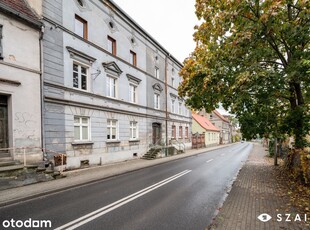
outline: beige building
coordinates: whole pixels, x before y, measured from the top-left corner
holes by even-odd
[[[34,162],[41,161],[43,157],[40,148],[42,147],[41,128],[41,67],[40,56],[41,52],[40,47],[41,30],[42,24],[38,21],[38,17],[24,1],[20,0],[11,1],[7,0],[0,1],[0,150],[0,155],[1,161],[24,160],[24,148],[27,155],[26,157],[28,162]]]
[[[209,146],[218,145],[220,140],[220,130],[213,125],[205,116],[197,115],[199,114],[192,113],[192,119],[193,117],[192,124],[192,130],[194,135],[196,133],[201,134],[205,133],[205,146]]]

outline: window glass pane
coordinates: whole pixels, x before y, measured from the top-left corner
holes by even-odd
[[[82,118],[82,123],[84,124],[88,124],[88,118]]]
[[[116,127],[116,125],[117,121],[113,120],[112,121],[112,126]]]
[[[80,140],[80,127],[79,126],[75,126],[74,129],[74,139],[76,140]]]
[[[82,129],[82,139],[84,140],[88,140],[88,127],[87,126],[83,126]]]
[[[80,122],[80,118],[75,116],[74,118],[74,122],[75,124],[79,124]]]
[[[86,75],[82,75],[81,78],[81,89],[86,90],[87,88],[87,79]]]
[[[86,72],[87,69],[84,67],[81,67],[81,73],[85,75],[86,75],[87,70]]]
[[[80,36],[83,37],[84,37],[84,23],[77,19],[75,19],[75,33]]]
[[[77,72],[73,72],[73,87],[78,88],[79,88],[79,84],[78,73]]]
[[[73,64],[73,71],[78,72],[78,65],[77,64]]]

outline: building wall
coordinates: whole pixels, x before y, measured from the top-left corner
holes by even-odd
[[[200,126],[198,122],[196,122],[193,118],[192,129],[193,134],[197,133],[200,134],[205,134],[205,145],[208,146],[217,145],[219,144],[220,132],[218,132],[207,130]]]
[[[9,17],[1,13],[0,16],[0,25],[2,25],[2,38],[1,42],[3,50],[3,59],[0,63],[0,77],[1,81],[0,86],[0,94],[8,96],[8,121],[9,143],[9,148],[34,147],[41,148],[41,109],[40,78],[40,46],[39,41],[40,35],[39,31],[17,20],[13,17]],[[42,154],[40,151],[27,149],[27,162],[33,162],[42,160]],[[23,159],[23,156],[17,150],[14,155],[12,151],[14,159]]]
[[[45,140],[46,148],[58,152],[64,152],[68,154],[67,168],[74,168],[79,167],[81,161],[88,160],[90,164],[101,164],[130,159],[145,154],[153,142],[153,133],[152,126],[155,122],[161,125],[161,138],[160,143],[165,144],[171,127],[175,123],[181,126],[190,127],[191,119],[189,113],[175,114],[166,113],[166,108],[170,107],[166,91],[177,95],[177,85],[166,88],[165,84],[170,79],[169,74],[172,68],[177,82],[180,78],[177,74],[182,65],[168,55],[166,51],[153,40],[146,35],[144,31],[117,9],[108,7],[105,3],[110,1],[84,1],[85,7],[80,7],[76,0],[57,1],[53,6],[48,1],[44,1],[43,8],[46,30],[44,37],[44,86],[45,104],[44,108]],[[85,142],[78,142],[74,140],[74,116],[83,116],[90,119],[90,140]],[[82,90],[73,87],[73,62],[88,68],[88,90]],[[88,29],[88,38],[84,39],[75,33],[75,14],[87,21]],[[118,121],[119,133],[116,141],[107,141],[107,119],[114,119]],[[108,80],[111,75],[115,77],[117,82],[117,95],[115,99],[108,96],[107,88]],[[138,140],[132,141],[129,135],[130,121],[137,121],[139,134]],[[137,82],[137,103],[132,103],[129,99],[129,86],[133,80]],[[116,40],[117,51],[115,56],[108,52],[107,36],[109,36]],[[154,109],[154,92],[160,93],[160,109]],[[130,49],[137,54],[137,67],[130,64]],[[155,67],[159,68],[159,78],[155,78]],[[113,23],[113,29],[109,24]],[[183,110],[186,110],[183,102]]]

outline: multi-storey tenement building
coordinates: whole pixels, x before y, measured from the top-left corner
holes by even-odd
[[[43,25],[36,14],[24,0],[0,0],[0,157],[1,165],[5,165],[13,160],[19,160],[22,162],[27,158],[28,163],[42,161],[43,156],[41,149],[41,127],[41,57],[40,40],[42,36],[41,28]],[[23,156],[24,152],[27,156]]]
[[[210,113],[206,113],[206,112],[204,109],[198,113],[200,114],[198,115],[202,115],[206,117],[210,120],[212,124],[220,130],[220,139],[219,143],[222,144],[226,144],[231,143],[231,125],[229,120],[222,115],[216,110],[214,110]]]
[[[106,0],[43,0],[43,19],[45,26],[43,45],[44,93],[44,144],[47,149],[67,154],[67,168],[73,168],[80,167],[81,163],[86,161],[90,164],[99,164],[130,159],[141,156],[153,145],[168,145],[174,141],[183,142],[186,146],[190,147],[191,115],[184,102],[178,95],[177,90],[180,80],[178,73],[182,65],[166,50],[130,17],[112,1]]]

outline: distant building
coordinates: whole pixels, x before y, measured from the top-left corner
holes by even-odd
[[[192,126],[193,135],[197,133],[200,134],[204,134],[205,136],[204,141],[205,139],[205,146],[211,146],[218,145],[220,140],[220,130],[217,128],[204,116],[193,113],[192,114],[193,121]]]
[[[41,29],[43,25],[39,20],[37,15],[24,0],[1,0],[0,4],[0,99],[0,157],[2,162],[11,159],[24,161],[23,150],[18,148],[25,148],[26,157],[28,163],[42,161],[43,155],[40,149],[42,147],[41,114],[41,57],[40,40],[42,36]]]
[[[105,0],[101,1],[71,0],[48,1],[43,0],[43,19],[45,26],[45,31],[43,43],[44,87],[44,133],[45,147],[53,151],[67,154],[67,168],[78,168],[84,163],[91,164],[102,164],[131,159],[142,156],[152,145],[169,145],[176,141],[181,142],[189,149],[191,145],[191,113],[186,107],[183,99],[178,96],[177,88],[181,80],[178,74],[182,64],[177,60],[120,8],[113,1]],[[52,151],[48,157],[53,157]]]
[[[231,143],[231,134],[232,130],[231,125],[229,120],[223,116],[216,110],[214,110],[210,113],[206,113],[204,109],[197,114],[202,115],[209,119],[212,124],[220,130],[220,139],[219,143],[222,144],[226,144]]]

